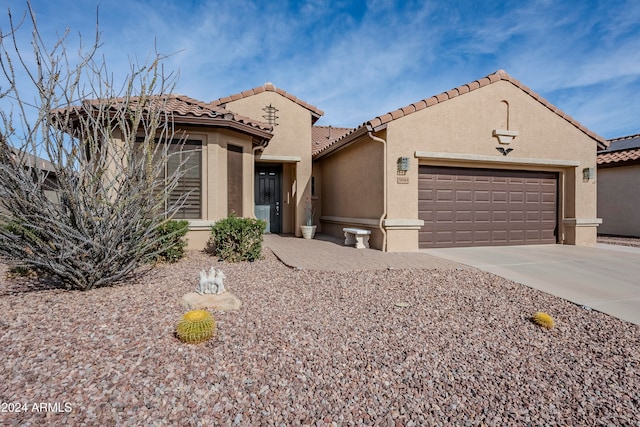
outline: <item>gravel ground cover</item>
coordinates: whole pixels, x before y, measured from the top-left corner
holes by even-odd
[[[605,243],[607,244],[618,245],[636,247],[640,247],[640,238],[634,237],[615,236],[607,235],[598,235],[597,240],[598,243]]]
[[[133,283],[81,293],[52,289],[38,290],[27,278],[5,279],[6,267],[0,265],[0,351],[3,357],[0,372],[0,425],[238,425],[242,426],[337,425],[640,425],[640,327],[474,269],[391,270],[326,273],[286,268],[266,249],[264,259],[253,263],[223,264],[195,251],[176,265],[163,265]],[[213,265],[224,270],[226,287],[244,302],[240,312],[213,312],[219,328],[216,339],[197,345],[184,345],[172,335],[176,324],[185,310],[179,303],[182,295],[195,289],[198,272]],[[556,328],[546,331],[530,322],[529,317],[539,309],[549,313],[556,319]]]

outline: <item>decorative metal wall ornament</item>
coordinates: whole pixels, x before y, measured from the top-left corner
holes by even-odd
[[[276,119],[280,118],[276,114],[279,110],[274,107],[270,104],[264,108],[262,109],[264,110],[266,114],[262,116],[267,122],[269,124],[274,125],[272,126],[277,126]]]
[[[495,148],[505,156],[507,156],[510,152],[514,150],[513,148],[506,148],[506,149],[503,147],[497,147]]]

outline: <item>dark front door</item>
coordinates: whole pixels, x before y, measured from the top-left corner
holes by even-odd
[[[268,165],[256,165],[255,190],[255,203],[256,207],[260,206],[269,207],[269,219],[268,230],[272,233],[281,233],[281,208],[282,196],[281,185],[282,168],[280,165],[276,166]]]

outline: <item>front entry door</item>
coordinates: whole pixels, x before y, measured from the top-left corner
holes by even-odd
[[[282,228],[281,219],[281,208],[282,196],[281,185],[282,168],[280,165],[276,166],[268,165],[256,165],[255,190],[255,205],[269,206],[269,223],[268,230],[272,233],[280,233]]]

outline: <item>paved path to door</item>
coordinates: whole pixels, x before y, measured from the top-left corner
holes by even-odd
[[[560,297],[578,304],[590,307],[627,321],[640,325],[640,248],[598,244],[594,247],[580,247],[565,245],[549,245],[432,249],[423,250],[424,253],[475,267]]]
[[[291,236],[268,234],[264,236],[264,245],[272,250],[277,257],[285,264],[291,267],[311,270],[336,271],[371,270],[394,268],[400,269],[407,268],[433,269],[438,268],[466,268],[459,263],[420,252],[394,253],[386,253],[373,249],[356,249],[351,246],[344,246],[342,239],[324,235],[317,235],[315,239],[308,240]]]

